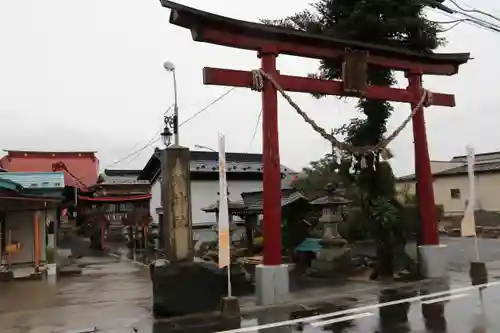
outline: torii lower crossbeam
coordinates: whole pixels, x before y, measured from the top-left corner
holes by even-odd
[[[346,96],[342,81],[338,80],[325,80],[312,78],[282,75],[277,72],[274,78],[277,82],[285,91],[341,96]],[[204,67],[203,72],[204,85],[234,86],[232,87],[252,87],[252,73],[248,71]],[[365,96],[368,99],[388,100],[386,101],[409,103],[418,103],[420,96],[414,96],[413,92],[409,89],[404,89],[373,85],[368,87]],[[451,107],[455,106],[455,96],[450,94],[433,93],[433,105]]]

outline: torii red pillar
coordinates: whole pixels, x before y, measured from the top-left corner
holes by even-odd
[[[356,97],[410,103],[414,108],[422,97],[421,76],[426,74],[435,75],[453,75],[457,73],[459,66],[467,62],[470,57],[468,53],[460,54],[426,54],[407,51],[402,49],[307,33],[291,29],[235,20],[205,12],[165,0],[160,0],[163,6],[171,9],[170,22],[181,27],[190,29],[194,40],[229,47],[257,51],[260,58],[263,71],[272,76],[281,88],[286,91]],[[281,75],[276,69],[276,57],[280,54],[319,59],[346,59],[352,49],[361,54],[366,65],[374,65],[384,68],[402,71],[409,74],[410,86],[406,89],[369,85],[365,85],[356,94],[346,88],[348,81],[329,80]],[[264,265],[281,265],[281,192],[277,114],[277,90],[265,79],[262,95],[263,123],[264,202]],[[423,245],[438,245],[435,209],[429,158],[423,113],[421,108],[413,117],[418,188]],[[253,88],[252,72],[214,68],[204,68],[204,84]],[[455,106],[454,95],[433,93],[432,105]]]
[[[414,142],[415,170],[416,178],[418,182],[417,189],[417,195],[419,199],[419,210],[421,222],[421,245],[435,245],[439,244],[439,237],[437,225],[437,220],[432,180],[432,176],[428,146],[423,108],[419,108],[415,113],[412,120]],[[416,99],[422,93],[422,78],[420,73],[408,74],[409,88],[413,93]],[[418,105],[411,103],[413,109]]]
[[[281,208],[281,174],[279,148],[278,123],[278,109],[277,92],[275,88],[269,81],[265,80],[262,93],[262,122],[263,144],[262,152],[264,173],[263,176],[263,207],[264,223],[263,227],[264,231],[264,256],[263,261],[264,265],[280,265],[282,262],[282,232],[281,227],[282,223]],[[271,49],[259,51],[259,56],[261,59],[261,66],[264,71],[274,76],[277,75],[276,66],[277,53]]]

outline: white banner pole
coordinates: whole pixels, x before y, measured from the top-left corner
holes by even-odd
[[[218,227],[219,245],[219,268],[227,267],[228,296],[232,297],[232,291],[230,275],[230,229],[229,222],[228,199],[228,195],[226,175],[225,139],[225,135],[219,134],[219,223]]]
[[[469,146],[466,147],[467,156],[469,188],[469,200],[464,216],[464,220],[466,220],[466,215],[468,221],[466,221],[469,225],[469,230],[473,232],[474,243],[477,262],[480,258],[478,244],[476,231],[475,216],[476,197],[474,168],[475,162],[475,152],[473,148]]]

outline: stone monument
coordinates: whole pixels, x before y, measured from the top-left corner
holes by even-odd
[[[318,253],[315,259],[311,263],[311,275],[315,276],[330,277],[342,277],[348,275],[351,268],[351,251],[346,240],[340,235],[339,230],[340,225],[343,221],[342,210],[350,201],[344,197],[345,190],[341,188],[340,183],[336,186],[330,183],[325,188],[327,195],[319,198],[311,202],[311,204],[321,208],[322,214],[318,222],[318,228],[322,233],[320,244],[322,248]]]

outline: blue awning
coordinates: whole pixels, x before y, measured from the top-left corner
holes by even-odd
[[[300,245],[296,247],[295,251],[298,252],[319,252],[322,248],[322,247],[320,243],[321,239],[319,238],[306,238]]]

